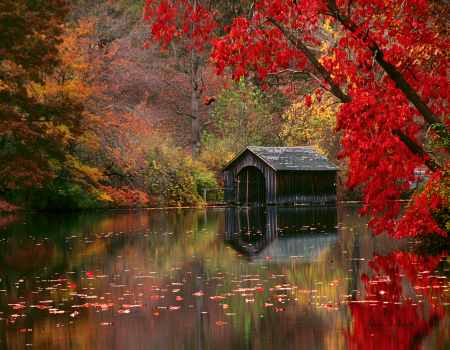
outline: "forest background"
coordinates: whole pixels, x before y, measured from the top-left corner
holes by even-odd
[[[220,169],[233,155],[248,145],[315,145],[333,160],[337,162],[338,138],[334,133],[333,105],[326,100],[321,106],[305,107],[300,95],[298,100],[292,100],[275,90],[264,90],[254,81],[244,78],[237,82],[216,75],[211,62],[202,62],[199,108],[200,140],[193,140],[192,133],[190,67],[186,57],[177,57],[155,45],[150,45],[149,28],[142,18],[144,1],[96,1],[80,0],[62,10],[59,2],[49,1],[31,17],[31,9],[14,1],[4,3],[2,22],[2,50],[8,52],[2,61],[1,74],[3,118],[0,123],[1,161],[3,165],[0,171],[0,198],[12,204],[34,209],[57,210],[112,207],[204,205],[203,189],[215,191],[221,186]],[[9,99],[13,92],[20,96],[31,110],[28,117],[6,115],[12,107]],[[39,42],[31,43],[25,31],[42,30],[53,40],[43,47]],[[314,87],[305,76],[304,87],[305,94]],[[26,63],[24,71],[19,68],[20,60]],[[14,14],[15,18],[6,18],[6,14]],[[199,142],[197,154],[192,153]]]

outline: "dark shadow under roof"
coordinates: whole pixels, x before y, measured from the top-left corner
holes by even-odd
[[[226,165],[224,169],[228,168],[233,163],[247,150],[254,154],[275,170],[278,171],[337,171],[338,167],[332,163],[325,157],[319,153],[312,147],[271,147],[249,146],[241,152],[231,161]]]

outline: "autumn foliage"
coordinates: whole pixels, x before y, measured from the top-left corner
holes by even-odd
[[[0,71],[0,182],[0,196],[25,206],[40,209],[73,209],[110,206],[131,207],[147,205],[148,199],[140,186],[127,184],[123,179],[132,167],[114,149],[107,146],[120,139],[121,144],[127,145],[129,128],[122,126],[120,136],[111,132],[111,125],[117,118],[114,114],[106,112],[108,101],[103,84],[98,80],[103,65],[93,50],[92,44],[96,23],[88,17],[69,23],[67,17],[69,10],[65,1],[50,1],[35,2],[18,1],[2,3],[0,25],[2,29]],[[141,132],[133,134],[134,139],[149,129],[131,123]],[[112,166],[123,176],[119,179],[113,178],[110,170]],[[134,160],[136,152],[129,155],[128,160]],[[9,206],[1,206],[4,211]]]
[[[209,91],[211,64],[219,75],[249,82],[261,96],[275,96],[274,90],[283,93],[293,106],[283,114],[271,115],[265,125],[259,118],[274,110],[271,106],[245,115],[256,131],[249,142],[293,144],[316,143],[333,157],[338,152],[334,146],[339,138],[341,146],[339,157],[344,160],[348,187],[362,192],[364,197],[363,213],[370,216],[370,224],[375,233],[386,232],[396,237],[434,233],[446,236],[449,226],[449,157],[448,10],[445,2],[435,0],[379,1],[347,0],[262,0],[256,1],[146,0],[143,11],[142,32],[136,42],[123,44],[119,39],[125,30],[118,25],[108,32],[103,29],[113,16],[99,21],[90,16],[84,2],[75,2],[71,8],[63,0],[21,1],[5,0],[0,8],[0,196],[14,202],[39,200],[38,208],[67,200],[80,208],[129,202],[130,207],[154,190],[155,184],[149,183],[149,154],[162,123],[148,114],[155,113],[154,100],[165,101],[171,90],[174,97],[168,105],[177,105],[167,125],[181,135],[181,146],[192,149],[193,156],[204,159],[217,171],[221,163],[213,153],[229,151],[245,139],[230,137],[220,143],[222,121],[232,125],[240,113],[227,106],[227,118],[215,118],[223,103],[223,94]],[[156,57],[173,65],[173,74],[163,90],[154,80],[162,79],[160,75],[136,82]],[[108,2],[97,7],[117,15],[142,5],[125,1],[118,3]],[[131,59],[127,52],[155,42],[162,51],[151,51],[151,58]],[[178,105],[181,84],[189,90],[182,109]],[[197,169],[188,166],[189,188]],[[405,210],[398,199],[412,197]],[[266,134],[272,125],[275,134],[272,141]],[[186,123],[191,123],[190,135],[186,136]],[[418,180],[417,171],[423,169],[426,173]],[[338,136],[329,133],[335,125]],[[124,99],[125,95],[134,100],[130,103]],[[131,70],[138,63],[140,70]]]
[[[413,0],[401,3],[394,1],[302,1],[281,0],[277,1],[257,1],[251,17],[236,17],[225,35],[215,40],[212,58],[220,75],[224,73],[226,68],[231,67],[233,77],[252,76],[261,81],[267,80],[268,76],[288,70],[310,74],[317,82],[316,96],[320,99],[323,90],[329,90],[341,103],[337,115],[337,130],[342,132],[342,157],[347,159],[349,170],[347,184],[350,188],[361,187],[364,194],[364,205],[362,212],[371,216],[370,224],[375,233],[387,232],[398,237],[432,232],[446,234],[436,223],[433,214],[448,207],[448,190],[444,188],[448,175],[448,148],[449,126],[449,88],[447,70],[448,34],[442,24],[442,16],[446,8],[438,2]],[[414,170],[425,166],[433,184],[426,187],[423,193],[415,196],[401,220],[401,206],[398,201],[415,180]],[[311,96],[305,95],[305,101],[310,104]],[[410,219],[420,215],[420,220]]]
[[[166,0],[147,0],[144,10],[144,20],[150,22],[150,27],[152,37],[159,41],[165,48],[176,39],[187,41],[187,46],[200,51],[204,49],[206,45],[210,45],[212,34],[216,26],[214,18],[214,12],[209,11],[201,1],[196,1],[182,0],[178,1]]]

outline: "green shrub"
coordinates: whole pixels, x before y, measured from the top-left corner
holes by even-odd
[[[17,203],[25,203],[27,208],[38,210],[51,210],[56,211],[86,209],[102,207],[102,203],[98,198],[98,196],[95,190],[87,188],[78,183],[71,182],[61,178],[57,178],[40,188],[33,188],[26,190],[16,192],[12,194],[13,201]]]
[[[156,146],[152,147],[149,153],[149,165],[148,174],[149,192],[154,202],[158,205],[177,206],[200,205],[204,204],[202,197],[203,190],[218,187],[213,173],[206,168],[202,163],[193,160],[180,149],[166,142]]]

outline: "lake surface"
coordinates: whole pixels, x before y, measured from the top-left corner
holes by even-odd
[[[444,255],[424,256],[415,254],[414,243],[393,241],[385,237],[372,237],[363,218],[359,217],[354,206],[339,208],[203,209],[119,211],[67,214],[11,216],[0,217],[0,349],[100,349],[377,349],[450,349],[449,260]]]

